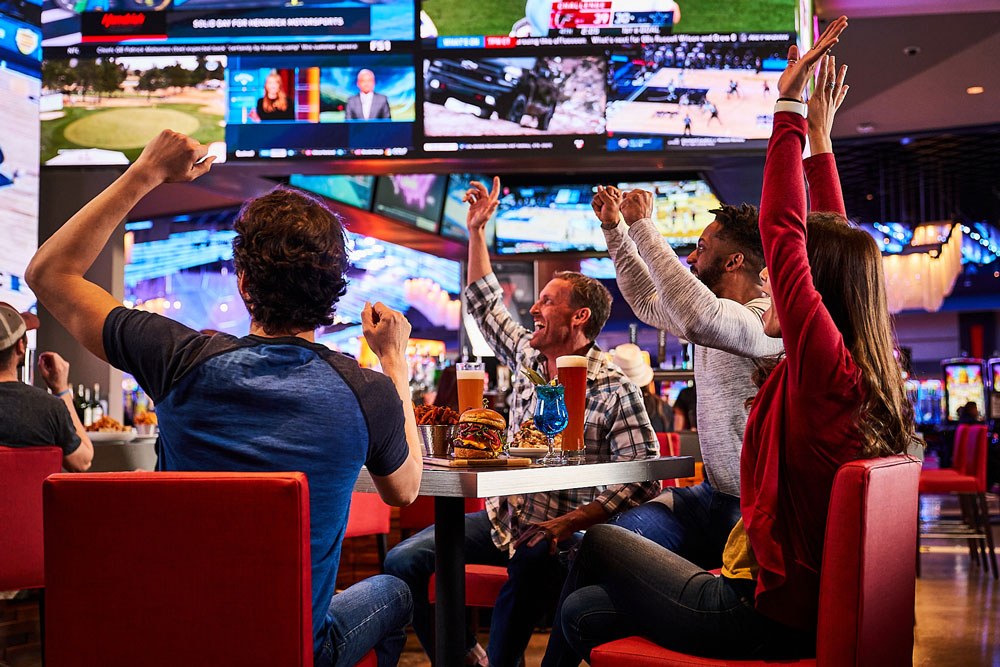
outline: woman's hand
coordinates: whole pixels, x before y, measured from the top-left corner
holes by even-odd
[[[788,65],[780,77],[777,85],[780,97],[784,97],[802,100],[804,91],[817,63],[839,40],[839,36],[847,28],[847,19],[844,15],[835,20],[828,26],[814,46],[799,59],[798,46],[792,45],[788,51]]]
[[[808,133],[812,154],[832,152],[831,132],[836,113],[844,100],[849,88],[844,82],[846,78],[847,66],[843,65],[837,70],[835,56],[829,55],[821,58],[816,88],[808,102]]]

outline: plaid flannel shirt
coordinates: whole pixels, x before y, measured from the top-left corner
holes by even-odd
[[[584,434],[586,455],[611,455],[627,459],[659,456],[658,443],[646,412],[640,390],[630,382],[619,368],[608,363],[603,352],[595,343],[588,352],[587,401]],[[508,443],[523,421],[533,416],[536,398],[533,384],[519,369],[529,367],[547,377],[546,358],[529,344],[532,333],[514,321],[502,302],[502,289],[495,275],[491,273],[466,288],[467,308],[500,361],[512,369],[513,387],[509,403]],[[513,544],[522,531],[533,524],[558,517],[595,500],[601,504],[610,516],[656,497],[660,490],[659,481],[642,482],[490,498],[485,503],[492,526],[492,539],[497,548],[512,554]]]

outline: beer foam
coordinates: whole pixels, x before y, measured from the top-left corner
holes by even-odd
[[[482,380],[485,376],[485,370],[456,370],[456,380]]]
[[[587,357],[576,355],[565,355],[557,358],[556,362],[557,368],[566,368],[581,367],[586,368],[588,364],[588,360]]]

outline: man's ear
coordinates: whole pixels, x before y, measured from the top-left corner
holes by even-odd
[[[728,272],[736,271],[743,267],[745,258],[743,253],[739,252],[730,255],[725,265],[725,270]]]
[[[591,308],[580,308],[574,313],[573,318],[573,322],[581,327],[587,323],[591,317],[592,313]]]

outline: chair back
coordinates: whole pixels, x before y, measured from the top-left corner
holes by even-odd
[[[962,467],[958,472],[976,479],[976,492],[985,494],[987,483],[988,443],[988,430],[985,424],[969,425],[965,441]]]
[[[433,524],[435,507],[434,498],[430,496],[419,496],[414,502],[399,509],[399,527],[403,532],[413,532],[421,530]],[[465,513],[473,513],[485,509],[485,500],[480,498],[465,498]]]
[[[680,449],[680,439],[677,433],[669,432],[655,432],[659,445],[659,451],[661,456],[678,456]],[[677,481],[674,479],[661,480],[664,487],[672,487],[677,486]]]
[[[377,493],[360,493],[354,492],[351,498],[351,504],[345,532],[345,538],[373,535],[388,534],[390,530],[390,518],[391,510],[389,506],[381,500]]]
[[[62,450],[56,447],[24,447],[12,448],[0,446],[0,546],[0,591],[35,588],[44,587],[42,487],[43,481],[51,474],[60,472],[63,457]]]
[[[843,465],[836,474],[830,500],[821,575],[817,646],[817,663],[823,665],[850,665],[860,667],[912,664],[915,591],[915,558],[920,461],[901,455],[851,462]]]
[[[107,473],[53,476],[44,484],[46,604],[46,667],[164,667],[180,665],[273,665],[311,667],[313,663],[312,607],[308,484],[303,473]]]
[[[960,424],[956,429],[953,444],[952,460],[951,469],[964,475],[966,450],[969,432],[971,425],[967,424]]]

